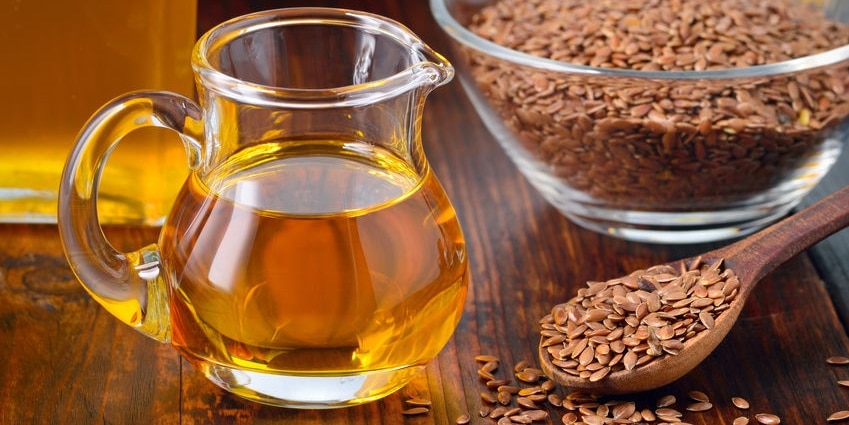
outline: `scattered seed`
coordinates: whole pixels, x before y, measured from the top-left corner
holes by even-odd
[[[693,390],[688,392],[688,397],[695,401],[700,402],[710,402],[709,398],[704,392],[696,390]]]
[[[474,357],[477,362],[484,363],[496,362],[496,363],[500,361],[497,357],[490,355],[479,355]]]
[[[732,401],[733,405],[740,409],[749,409],[750,405],[748,401],[746,399],[739,397],[732,397]]]
[[[483,418],[484,417],[488,417],[492,410],[492,408],[488,406],[482,406],[479,411],[479,416]]]
[[[525,397],[536,394],[539,394],[543,392],[542,387],[540,386],[532,386],[534,387],[530,387],[519,389],[515,394]]]
[[[659,408],[655,410],[655,414],[659,417],[661,416],[668,417],[673,417],[678,418],[682,416],[683,416],[681,412],[675,409],[670,408],[666,407],[668,408]]]
[[[676,423],[679,425],[681,421],[679,417],[662,415],[657,415],[657,419],[665,423]]]
[[[407,399],[405,402],[410,405],[413,406],[429,407],[432,403],[430,400],[422,398],[410,398],[412,399]]]
[[[638,408],[637,402],[626,400],[605,400],[587,392],[573,391],[561,396],[558,392],[558,385],[543,375],[543,371],[524,361],[519,367],[514,367],[514,378],[518,383],[510,379],[501,380],[499,386],[493,389],[487,381],[487,390],[481,392],[482,405],[479,411],[480,417],[492,419],[496,425],[525,424],[550,421],[547,409],[560,408],[566,410],[559,419],[565,425],[602,425],[634,423],[664,423],[680,425],[689,425],[681,411],[673,407],[678,402],[674,394],[663,395],[656,400],[654,409]],[[682,410],[695,413],[709,411],[714,407],[704,391],[693,390],[686,393],[690,402]],[[402,412],[406,415],[414,415],[428,413],[431,401],[419,396],[404,401],[413,407]],[[780,418],[774,414],[760,413],[753,417],[762,425],[780,424]],[[827,418],[828,423],[849,419],[849,410],[835,412]],[[749,402],[741,397],[731,397],[732,404],[739,409],[749,409]],[[732,425],[747,425],[751,419],[743,415],[733,419]],[[472,421],[468,414],[462,414],[456,420],[457,425],[466,425]],[[849,381],[845,381],[842,385],[849,385]],[[531,382],[523,381],[520,376]]]
[[[509,410],[507,407],[503,406],[499,406],[494,408],[489,412],[488,418],[494,419],[502,417]]]
[[[529,409],[538,409],[538,405],[533,401],[525,397],[518,397],[516,400],[518,405],[524,408]]]
[[[690,404],[686,408],[686,410],[694,412],[701,412],[709,410],[713,408],[713,407],[712,403],[708,402],[698,402]]]
[[[849,380],[841,380],[837,381],[838,385],[844,387],[849,387]]]
[[[484,380],[485,381],[490,381],[495,380],[495,376],[490,372],[487,371],[483,369],[478,369],[477,372],[478,376]]]
[[[505,406],[509,405],[511,403],[513,395],[510,393],[506,391],[499,391],[497,394],[496,398],[498,403]]]
[[[602,417],[597,415],[591,414],[587,414],[582,416],[582,420],[588,425],[604,425],[605,423],[605,418]]]
[[[529,366],[529,362],[525,360],[521,360],[523,361],[520,361],[514,365],[514,372],[520,372]]]
[[[496,361],[491,361],[484,364],[480,367],[480,370],[490,373],[496,370],[498,366],[499,363]]]
[[[835,412],[828,416],[827,420],[828,422],[832,422],[841,421],[845,419],[849,419],[849,410],[842,410]]]
[[[612,411],[613,417],[617,419],[628,418],[632,416],[636,411],[636,404],[633,402],[623,402],[614,406]]]
[[[736,418],[735,418],[732,423],[732,425],[746,425],[749,423],[749,419],[746,417],[741,416]]]
[[[541,374],[530,370],[526,369],[516,373],[516,377],[521,381],[527,383],[535,383],[539,381]]]
[[[549,417],[549,413],[546,411],[538,409],[531,409],[533,410],[528,410],[524,412],[524,416],[525,415],[529,417],[535,421],[546,421]]]
[[[777,415],[766,413],[760,413],[755,415],[756,420],[760,423],[766,425],[773,425],[778,424],[781,422],[779,417]]]
[[[497,396],[492,393],[493,392],[488,391],[484,391],[483,393],[482,391],[480,396],[482,401],[488,404],[494,404],[498,402]]]
[[[415,407],[404,410],[402,412],[403,415],[417,415],[424,414],[428,412],[429,412],[429,408],[421,406],[417,407]]]
[[[827,419],[829,422],[845,420],[845,419],[849,419],[849,410],[843,410],[831,414]]]
[[[507,379],[496,379],[485,382],[488,389],[498,389],[503,386],[508,385],[511,381]]]
[[[849,364],[849,357],[839,356],[833,356],[826,359],[827,363],[834,365],[845,365]]]
[[[661,408],[663,408],[671,406],[677,402],[676,397],[673,395],[665,395],[658,400],[656,404],[656,407]]]
[[[497,388],[498,393],[505,392],[511,394],[517,394],[519,393],[521,389],[517,386],[511,385],[502,385]]]
[[[522,412],[524,410],[520,407],[513,407],[508,409],[502,413],[502,416],[508,417],[512,417]]]

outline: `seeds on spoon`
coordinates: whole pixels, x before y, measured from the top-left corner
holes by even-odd
[[[540,320],[541,334],[545,339],[543,343],[554,364],[568,374],[592,381],[601,380],[618,371],[638,368],[664,356],[677,354],[687,340],[712,327],[717,317],[726,309],[739,290],[739,280],[731,269],[724,268],[722,259],[708,265],[697,258],[690,264],[680,263],[678,267],[663,265],[636,271],[626,276],[600,282],[590,281],[568,302],[554,306],[549,314]]]

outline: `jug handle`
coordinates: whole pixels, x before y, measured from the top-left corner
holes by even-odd
[[[126,94],[109,102],[94,114],[79,133],[74,147],[66,162],[60,184],[57,220],[62,243],[69,265],[85,289],[108,311],[120,320],[146,335],[163,342],[170,342],[170,324],[166,285],[161,267],[159,248],[155,243],[133,252],[125,253],[116,250],[108,241],[101,227],[97,213],[97,190],[108,156],[124,136],[134,130],[144,127],[158,127],[170,129],[179,134],[187,153],[189,168],[196,169],[200,161],[203,130],[201,108],[191,99],[173,93],[146,91]]]

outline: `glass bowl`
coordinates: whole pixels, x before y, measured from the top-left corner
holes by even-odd
[[[615,34],[607,34],[590,13],[574,28],[545,29],[553,24],[541,18],[526,29],[516,30],[528,10],[510,10],[512,21],[477,29],[485,38],[468,29],[470,24],[493,19],[473,17],[499,0],[430,0],[432,14],[452,41],[451,50],[461,84],[486,126],[529,182],[560,212],[583,227],[629,240],[679,244],[717,241],[749,234],[784,216],[821,180],[839,156],[849,127],[849,46],[845,42],[813,54],[758,65],[755,53],[748,53],[731,66],[717,59],[724,52],[708,43],[691,51],[673,49],[651,58]],[[594,54],[580,60],[557,61],[557,43],[586,42],[589,32],[608,35],[606,50],[595,45]],[[837,0],[832,3],[799,0],[798,6],[812,13],[823,13],[835,22],[849,15],[849,2]],[[748,43],[758,43],[771,31],[787,31],[777,23],[752,32]],[[799,50],[806,46],[789,43],[774,50]],[[646,9],[633,14],[643,20]],[[643,63],[639,69],[628,68],[639,61]],[[830,29],[822,19],[815,24]],[[527,7],[546,2],[527,2]]]

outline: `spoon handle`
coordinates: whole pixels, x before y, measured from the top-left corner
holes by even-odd
[[[744,280],[755,283],[781,264],[839,230],[849,226],[849,186],[846,186],[804,209],[748,237],[723,248],[714,251],[714,256],[733,260],[733,264],[728,265],[739,276],[748,276]]]

